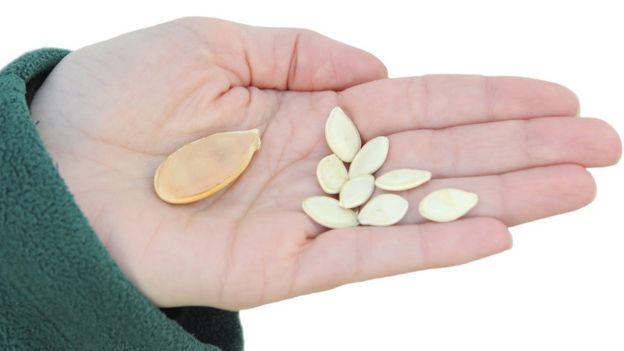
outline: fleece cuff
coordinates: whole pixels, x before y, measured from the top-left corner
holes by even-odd
[[[96,235],[62,180],[44,146],[30,117],[28,102],[47,75],[69,52],[61,49],[42,49],[24,55],[0,71],[0,349],[17,350],[242,350],[242,337],[237,313],[204,308],[187,307],[167,311],[175,316],[171,319],[142,295],[129,281],[114,262]],[[176,322],[175,317],[185,321],[186,325]]]

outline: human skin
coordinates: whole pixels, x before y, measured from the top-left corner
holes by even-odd
[[[30,108],[44,143],[73,195],[111,256],[139,290],[158,306],[202,305],[237,310],[373,278],[469,262],[511,248],[508,227],[580,208],[593,200],[596,185],[586,168],[612,165],[619,159],[622,145],[615,131],[602,120],[578,117],[578,100],[572,92],[557,84],[524,78],[442,75],[388,79],[385,66],[373,56],[306,30],[251,27],[215,19],[185,18],[123,35],[73,52],[54,69],[36,95]],[[393,227],[362,227],[334,230],[323,229],[304,214],[300,203],[305,197],[322,193],[314,174],[319,159],[330,153],[324,139],[324,122],[333,106],[342,106],[357,124],[364,141],[381,134],[390,137],[390,156],[380,172],[401,167],[432,170],[433,181],[405,193],[411,207],[405,219]],[[249,167],[233,185],[203,201],[188,205],[171,205],[159,200],[153,189],[153,172],[166,156],[184,144],[216,132],[251,129],[260,129],[263,144]],[[449,223],[428,223],[416,213],[418,201],[431,190],[451,186],[478,193],[481,201],[465,218]]]

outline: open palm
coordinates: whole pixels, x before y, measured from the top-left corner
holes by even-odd
[[[142,292],[160,306],[199,305],[240,309],[376,277],[463,263],[507,249],[512,243],[506,227],[578,208],[592,201],[595,188],[592,177],[583,167],[611,165],[620,157],[620,142],[614,131],[600,120],[575,118],[579,103],[570,91],[553,83],[517,78],[465,76],[434,76],[387,80],[384,66],[373,56],[308,31],[249,27],[211,19],[187,18],[132,33],[73,52],[55,68],[37,94],[31,107],[44,141],[81,208],[116,262]],[[353,118],[365,141],[380,134],[390,137],[390,154],[383,170],[404,167],[431,170],[434,179],[423,187],[404,193],[412,207],[400,225],[389,227],[362,227],[327,231],[310,220],[300,209],[303,198],[322,193],[315,177],[315,166],[329,151],[324,140],[324,122],[332,106],[341,105]],[[162,160],[181,145],[216,132],[257,128],[261,130],[262,146],[246,172],[233,185],[206,200],[190,205],[170,205],[159,200],[152,188],[153,173]],[[481,202],[465,219],[445,224],[425,223],[414,208],[420,198],[434,188],[454,186],[480,194]]]

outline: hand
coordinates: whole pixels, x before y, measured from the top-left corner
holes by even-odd
[[[412,271],[460,264],[508,249],[512,242],[507,227],[576,209],[592,201],[596,187],[585,167],[612,165],[619,159],[621,146],[617,135],[609,125],[596,119],[576,118],[578,103],[574,93],[556,84],[520,78],[445,75],[386,80],[386,68],[373,56],[305,30],[256,28],[211,19],[189,18],[134,32],[73,52],[57,66],[36,95],[31,108],[44,142],[81,208],[116,262],[140,291],[160,306],[205,305],[229,309],[246,308],[358,281]],[[435,179],[423,187],[404,193],[412,207],[399,226],[326,230],[311,221],[300,209],[303,198],[322,193],[314,175],[317,162],[329,152],[324,139],[324,124],[330,109],[341,105],[355,121],[365,141],[380,134],[390,136],[390,155],[382,171],[403,166],[431,170]],[[234,185],[206,200],[186,206],[168,205],[157,198],[152,187],[153,173],[163,158],[182,145],[215,132],[256,128],[262,132],[262,147],[247,170]],[[416,212],[418,201],[426,192],[449,185],[477,193],[482,201],[466,218],[447,224],[426,223]]]

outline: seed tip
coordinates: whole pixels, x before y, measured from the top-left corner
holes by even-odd
[[[254,128],[248,131],[252,133],[255,135],[254,144],[256,150],[259,150],[261,146],[261,143],[260,132],[258,128]]]

